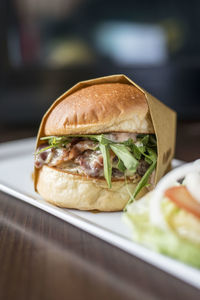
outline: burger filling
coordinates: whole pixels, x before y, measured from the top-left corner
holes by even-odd
[[[150,178],[156,166],[157,156],[157,147],[155,135],[151,134],[119,133],[108,133],[110,134],[92,135],[56,136],[47,136],[41,138],[41,143],[36,152],[35,157],[35,168],[41,168],[44,164],[67,172],[98,178],[104,177],[106,180],[110,189],[112,180],[117,179],[128,179],[135,183],[138,183],[133,197],[135,197],[143,187],[150,183]]]

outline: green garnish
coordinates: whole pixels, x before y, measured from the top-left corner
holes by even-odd
[[[58,148],[56,147],[63,147],[67,145],[67,144],[71,142],[72,138],[73,137],[59,136],[50,136],[46,137],[43,137],[39,139],[42,140],[47,140],[50,146]]]
[[[131,146],[130,146],[135,158],[138,160],[140,160],[142,155],[142,154],[138,148],[133,142]]]
[[[43,141],[48,141],[49,145],[49,146],[43,148],[34,154],[37,155],[49,149],[53,148],[64,147],[69,143],[71,142],[71,138],[69,138],[65,136],[46,136],[48,137],[43,137],[39,139]]]
[[[104,176],[107,182],[109,188],[111,188],[111,181],[112,171],[112,167],[110,157],[110,152],[109,145],[100,144],[99,147],[103,157],[104,172]]]
[[[143,187],[147,186],[148,182],[148,180],[149,178],[156,166],[156,161],[154,161],[149,167],[137,185],[134,192],[132,196],[129,200],[124,210],[126,211],[126,209],[127,205],[133,202],[135,198],[141,190]]]
[[[132,172],[133,174],[136,173],[140,160],[143,159],[150,165],[147,170],[139,182],[133,194],[129,199],[128,204],[134,201],[135,198],[142,189],[144,187],[148,185],[149,178],[156,166],[157,158],[157,145],[155,136],[150,134],[138,134],[136,143],[130,137],[127,141],[123,142],[114,142],[106,138],[104,134],[98,135],[80,135],[58,136],[49,136],[40,138],[43,141],[47,141],[50,146],[43,148],[36,153],[36,155],[42,152],[51,148],[65,147],[75,138],[87,138],[92,140],[97,143],[97,147],[101,152],[103,157],[104,169],[104,176],[107,182],[109,188],[111,188],[112,180],[112,167],[110,153],[111,149],[114,152],[118,159],[117,165],[115,166],[119,171],[123,172],[126,180],[125,174],[127,170]]]
[[[42,148],[42,149],[35,153],[35,155],[37,155],[49,149],[53,148],[53,146],[49,146]]]
[[[139,163],[137,160],[129,150],[124,144],[110,144],[110,146],[112,150],[116,155],[123,163],[127,170],[134,172],[136,172],[137,167]]]
[[[117,165],[118,170],[124,173],[126,170],[126,168],[124,164],[121,159],[119,159]]]

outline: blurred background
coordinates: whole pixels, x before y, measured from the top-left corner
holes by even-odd
[[[179,120],[183,123],[190,121],[196,122],[200,121],[200,43],[199,35],[200,31],[200,1],[196,0],[185,1],[177,0],[162,1],[158,0],[126,0],[120,1],[112,0],[0,0],[0,33],[1,37],[0,58],[0,128],[31,128],[36,134],[36,129],[44,112],[57,97],[70,87],[79,81],[101,76],[119,73],[124,73],[159,99],[177,111]],[[200,131],[198,122],[195,130]]]

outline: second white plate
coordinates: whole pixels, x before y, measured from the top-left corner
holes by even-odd
[[[90,233],[97,237],[102,239],[151,264],[191,284],[196,287],[200,288],[200,271],[196,269],[152,251],[131,241],[131,233],[128,227],[121,221],[122,213],[118,212],[112,213],[96,213],[58,208],[42,200],[38,194],[34,192],[31,176],[33,169],[33,156],[35,139],[26,139],[21,141],[5,143],[0,145],[0,190],[1,190],[45,211]],[[175,160],[173,162],[173,167],[180,165],[181,161]]]

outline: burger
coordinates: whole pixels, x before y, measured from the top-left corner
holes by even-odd
[[[147,101],[144,93],[131,83],[109,82],[90,85],[66,94],[56,101],[47,113],[40,128],[35,156],[35,189],[44,199],[53,204],[62,207],[84,210],[117,211],[124,209],[128,202],[145,194],[148,188],[153,187],[157,160],[157,146],[156,137]]]

